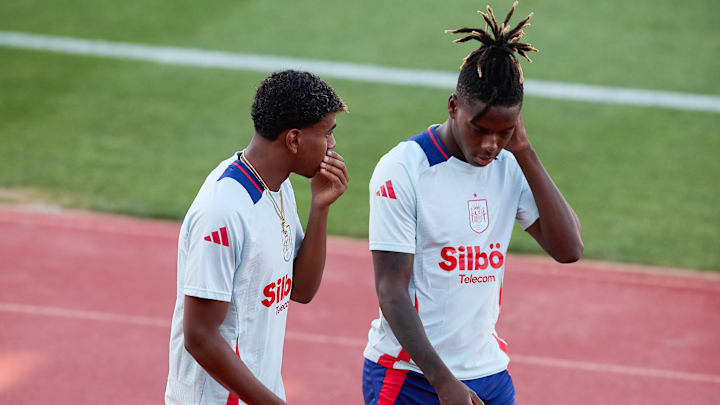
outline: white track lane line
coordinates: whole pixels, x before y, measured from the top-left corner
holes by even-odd
[[[549,357],[517,354],[512,354],[512,363],[604,373],[610,373],[667,379],[694,382],[720,384],[720,375],[683,372],[641,367],[568,360]],[[48,316],[81,320],[121,323],[146,326],[170,328],[170,321],[166,319],[116,314],[106,312],[68,309],[4,302],[0,302],[0,312],[40,316]],[[309,343],[328,344],[350,347],[360,350],[366,344],[365,340],[353,338],[321,334],[288,331],[285,336],[289,340]]]
[[[172,47],[158,46],[54,36],[0,30],[0,46],[108,58],[137,60],[172,65],[251,71],[268,72],[290,68],[310,71],[324,77],[366,82],[448,89],[454,89],[458,73],[439,71],[395,68],[373,65],[317,60]],[[640,106],[649,106],[698,111],[720,112],[720,96],[588,85],[584,84],[534,80],[528,79],[525,83],[525,94],[545,98]]]

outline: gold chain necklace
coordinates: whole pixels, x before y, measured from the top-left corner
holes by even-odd
[[[279,207],[276,201],[272,195],[271,191],[258,172],[245,156],[243,149],[240,156],[241,161],[245,164],[258,179],[264,188],[268,190],[268,194],[277,214],[281,221],[282,231],[285,236],[288,231],[288,226],[285,220],[284,209],[284,201],[283,196],[282,189],[279,190],[280,198],[281,202]]]

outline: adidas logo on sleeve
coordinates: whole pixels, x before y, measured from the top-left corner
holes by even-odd
[[[379,196],[391,199],[397,199],[396,195],[393,188],[391,180],[387,180],[383,186],[382,184],[378,190],[377,189],[376,195]]]
[[[204,237],[205,241],[213,242],[213,243],[225,246],[229,246],[229,243],[227,229],[226,227],[222,227],[217,231],[215,231],[208,235]]]

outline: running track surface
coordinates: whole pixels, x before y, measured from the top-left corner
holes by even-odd
[[[167,371],[169,326],[176,290],[176,247],[179,224],[80,212],[42,213],[16,207],[0,206],[0,403],[17,405],[47,403],[60,404],[162,404]],[[559,265],[543,258],[509,255],[507,267],[499,332],[509,343],[511,366],[519,404],[720,404],[720,277],[715,274],[627,266],[585,261],[572,265]],[[361,404],[360,382],[362,353],[370,321],[378,316],[367,241],[330,239],[323,285],[312,304],[290,306],[283,372],[289,404]]]

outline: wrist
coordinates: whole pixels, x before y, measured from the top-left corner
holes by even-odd
[[[317,202],[313,199],[311,201],[311,212],[314,212],[322,214],[323,213],[327,213],[329,212],[330,204],[328,204]]]
[[[528,158],[536,154],[536,153],[533,148],[530,144],[527,144],[527,145],[512,151],[511,151],[518,161],[519,162]]]
[[[445,369],[431,375],[426,374],[425,376],[428,380],[428,381],[437,391],[442,390],[442,388],[455,381],[456,379],[454,375],[446,368]]]

